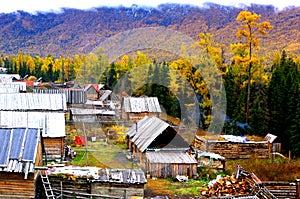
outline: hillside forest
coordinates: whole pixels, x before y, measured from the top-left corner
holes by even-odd
[[[0,55],[0,67],[8,68],[8,73],[19,74],[22,78],[26,75],[37,78],[41,77],[45,88],[52,83],[63,83],[71,81],[75,81],[81,84],[92,83],[106,84],[113,89],[117,86],[132,96],[157,96],[160,103],[170,116],[180,118],[184,108],[189,106],[187,101],[182,108],[178,95],[190,96],[195,95],[197,98],[200,114],[197,124],[201,129],[206,130],[213,120],[212,111],[217,107],[212,107],[212,98],[217,97],[227,103],[225,121],[222,127],[222,132],[227,134],[242,135],[253,135],[264,136],[268,133],[278,136],[277,141],[281,142],[285,153],[291,152],[294,157],[300,157],[300,136],[299,132],[300,114],[300,55],[294,54],[289,54],[284,50],[268,52],[268,61],[260,49],[262,40],[267,37],[269,32],[274,26],[267,21],[262,21],[259,14],[247,11],[241,11],[236,17],[236,21],[239,25],[235,32],[231,32],[235,38],[234,43],[226,44],[216,42],[213,33],[199,33],[197,41],[191,46],[187,46],[183,43],[180,55],[175,55],[167,59],[156,59],[155,54],[162,54],[166,52],[148,52],[138,51],[123,55],[110,64],[102,49],[86,54],[75,54],[74,56],[56,57],[50,54],[44,57],[30,54],[24,54],[20,51],[14,55]],[[214,80],[213,67],[222,79],[222,86]],[[187,53],[187,49],[196,49],[199,56],[191,56]],[[192,90],[185,89],[184,82],[188,82]],[[226,97],[220,90],[225,89]],[[209,66],[202,69],[201,65]],[[212,97],[212,88],[215,92]],[[209,81],[212,86],[208,86]]]

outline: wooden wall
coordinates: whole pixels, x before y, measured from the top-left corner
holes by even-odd
[[[64,137],[50,138],[52,137],[43,137],[43,142],[45,150],[46,150],[47,160],[52,160],[59,159],[63,158],[64,154]]]
[[[149,161],[145,172],[148,174],[150,174],[151,177],[164,178],[171,177],[175,178],[177,175],[181,175],[188,176],[191,178],[197,175],[197,164],[183,164],[185,163],[180,164],[170,163],[166,164],[160,163],[151,163]]]
[[[263,158],[270,158],[270,154],[272,147],[272,146],[269,142],[265,141],[261,142],[255,142],[237,143],[225,141],[206,140],[206,139],[199,138],[195,138],[194,143],[194,149],[202,150],[204,151],[216,153],[226,158],[231,159],[247,159],[252,157]]]
[[[1,172],[0,175],[0,198],[3,199],[9,198],[10,199],[15,198],[34,199],[35,197],[35,187],[37,179],[37,173],[28,175],[28,179],[24,179],[24,173],[15,173]]]
[[[75,195],[69,194],[69,197],[65,196],[63,198],[75,198],[77,193],[85,193],[93,195],[104,195],[109,196],[108,198],[118,198],[124,196],[126,193],[126,197],[137,196],[144,196],[144,184],[124,184],[116,183],[96,182],[92,182],[88,181],[88,179],[84,177],[80,177],[74,178],[70,175],[65,175],[63,174],[59,176],[53,175],[49,175],[49,180],[53,188],[59,193],[61,189],[61,185],[60,182],[62,182],[62,191],[69,191]]]
[[[122,118],[131,122],[135,123],[137,122],[146,116],[152,117],[153,116],[160,118],[158,117],[160,117],[160,113],[151,113],[147,112],[137,113],[125,113],[123,110],[122,114]]]
[[[108,183],[94,182],[92,183],[91,184],[91,193],[94,194],[106,195],[113,196],[122,196],[125,198],[129,198],[133,196],[137,196],[144,197],[144,184],[136,184],[132,185],[126,184]]]

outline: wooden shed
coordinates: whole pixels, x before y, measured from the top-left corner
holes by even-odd
[[[98,100],[99,98],[99,91],[98,84],[85,84],[84,87],[84,91],[87,97],[87,100]]]
[[[28,199],[31,198],[35,198],[36,193],[35,189],[39,174],[39,172],[35,170],[36,166],[43,166],[42,157],[42,149],[40,141],[40,130],[31,128],[1,128],[0,131],[0,199],[11,198],[24,198]]]
[[[122,102],[122,112],[121,117],[126,120],[134,122],[136,122],[146,116],[153,116],[160,117],[161,110],[159,102],[157,97],[123,97]]]
[[[144,118],[135,124],[127,131],[128,145],[129,149],[132,153],[134,158],[138,159],[140,164],[146,173],[151,175],[153,177],[175,177],[178,175],[186,175],[193,178],[197,173],[197,162],[193,156],[189,152],[189,145],[169,124],[158,118],[145,116]]]
[[[145,154],[145,164],[144,168],[146,173],[153,177],[165,178],[170,177],[175,177],[178,175],[183,176],[187,176],[192,177],[197,175],[197,162],[193,156],[192,157],[189,153],[182,151],[163,150],[159,151],[147,151]]]
[[[263,158],[268,158],[272,157],[270,156],[272,148],[272,144],[268,141],[254,141],[240,142],[224,140],[214,140],[206,139],[195,135],[195,139],[193,144],[193,148],[196,150],[200,150],[208,152],[212,152],[220,155],[228,159],[247,159],[252,157]]]
[[[56,195],[63,193],[63,198],[81,198],[78,196],[84,195],[86,199],[87,197],[95,198],[125,198],[138,197],[143,198],[144,194],[144,187],[147,182],[145,174],[142,170],[138,169],[105,169],[94,167],[85,167],[68,166],[64,167],[59,167],[51,169],[48,174],[50,181]]]
[[[64,114],[67,109],[66,98],[64,94],[48,94],[26,93],[15,93],[11,94],[0,94],[0,126],[8,128],[17,128],[21,127],[26,128],[37,128],[41,129],[42,133],[42,142],[44,146],[46,154],[47,159],[61,159],[64,154],[65,123],[65,116]]]

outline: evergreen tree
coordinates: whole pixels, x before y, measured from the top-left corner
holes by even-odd
[[[297,115],[298,103],[300,97],[299,94],[299,83],[300,85],[299,76],[299,72],[295,63],[292,59],[287,57],[285,51],[283,51],[280,63],[274,66],[275,71],[273,73],[270,83],[268,95],[268,102],[270,118],[269,123],[269,131],[274,134],[278,136],[278,140],[282,143],[282,148],[286,150],[298,151],[298,149],[294,148],[297,143],[293,138],[297,138],[297,132],[294,130],[298,122],[294,119],[298,117]]]

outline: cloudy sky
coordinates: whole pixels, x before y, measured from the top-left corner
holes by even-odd
[[[50,1],[42,0],[26,0],[28,1],[20,0],[9,0],[9,4],[7,1],[1,0],[0,3],[0,13],[7,13],[14,12],[20,10],[33,13],[37,11],[51,11],[55,12],[60,11],[61,8],[68,8],[89,9],[94,7],[105,6],[117,6],[121,5],[126,6],[130,6],[134,4],[149,6],[155,7],[156,5],[164,3],[179,3],[197,5],[201,6],[205,2],[213,2],[218,4],[239,6],[240,4],[244,4],[249,5],[252,3],[266,5],[273,5],[279,9],[282,9],[288,6],[300,6],[300,1],[296,0],[283,0],[285,1],[277,0],[227,0],[225,3],[224,0],[138,0],[111,0],[107,1],[101,0],[54,0]]]

